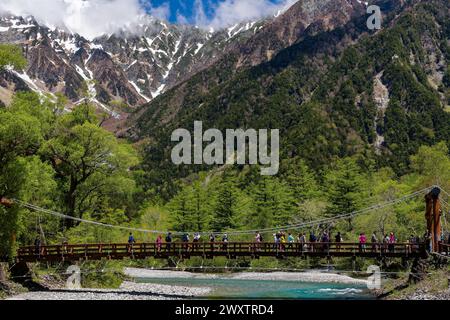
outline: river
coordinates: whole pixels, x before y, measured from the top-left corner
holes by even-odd
[[[72,290],[61,288],[45,292],[30,292],[9,298],[21,300],[115,300],[194,299],[311,299],[348,300],[375,299],[374,295],[367,289],[367,282],[363,279],[355,279],[345,275],[314,271],[306,272],[256,272],[226,273],[195,273],[180,271],[157,270],[134,268],[125,268],[123,272],[133,280],[125,281],[119,289],[91,289],[87,288]]]
[[[234,279],[225,277],[210,279],[186,278],[144,278],[136,279],[137,282],[144,283],[161,284],[186,287],[208,287],[213,290],[205,296],[201,296],[196,298],[209,299],[334,299],[374,299],[374,297],[367,288],[366,286],[359,284],[354,284],[336,283],[332,282],[326,283],[289,281],[267,280],[256,280]]]

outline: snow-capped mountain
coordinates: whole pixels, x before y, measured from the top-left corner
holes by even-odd
[[[125,29],[112,35],[105,35],[90,41],[79,35],[71,32],[66,28],[48,27],[39,23],[32,17],[2,16],[0,20],[0,43],[14,43],[21,46],[28,61],[27,70],[8,70],[0,74],[0,100],[7,100],[15,90],[22,90],[26,88],[45,94],[63,93],[74,105],[88,99],[119,119],[123,106],[134,107],[150,101],[189,77],[212,64],[224,55],[234,44],[252,36],[264,26],[265,21],[242,23],[220,31],[206,30],[191,26],[173,25],[158,20],[149,16],[144,16],[132,30]]]

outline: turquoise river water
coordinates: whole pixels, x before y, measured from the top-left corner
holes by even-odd
[[[210,287],[214,290],[205,298],[210,299],[217,299],[221,298],[230,299],[323,299],[342,300],[350,299],[354,300],[369,299],[375,299],[365,285],[352,284],[330,283],[303,282],[293,281],[257,280],[245,280],[222,277],[217,279],[179,278],[146,278],[136,279],[140,282],[170,285],[174,285],[192,287]]]

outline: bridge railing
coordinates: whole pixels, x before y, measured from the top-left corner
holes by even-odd
[[[175,242],[171,243],[153,243],[119,244],[75,244],[42,246],[38,247],[32,246],[19,248],[18,258],[28,260],[38,257],[55,259],[74,258],[117,258],[131,256],[145,257],[158,256],[176,256],[180,255],[197,256],[276,256],[281,255],[292,256],[311,255],[324,256],[379,255],[406,256],[423,252],[425,248],[423,244],[395,243],[396,244],[373,243],[362,244],[356,243],[338,243],[334,242],[326,243],[292,243],[218,242],[211,243],[207,242]]]

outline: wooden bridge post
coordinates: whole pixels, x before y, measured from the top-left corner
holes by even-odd
[[[441,208],[439,196],[440,194],[440,190],[438,187],[434,187],[425,197],[426,207],[425,217],[427,221],[427,231],[430,236],[431,240],[431,249],[434,253],[439,250],[439,244],[441,236]]]

